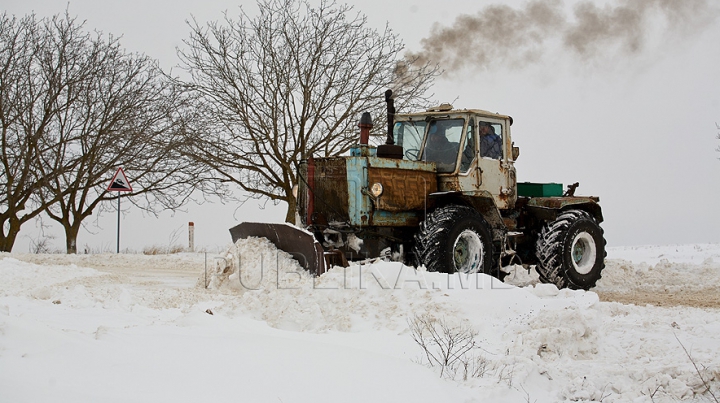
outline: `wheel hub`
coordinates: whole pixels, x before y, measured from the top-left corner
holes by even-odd
[[[478,234],[471,230],[467,229],[462,232],[457,238],[453,246],[453,260],[456,272],[471,273],[481,271],[484,252],[482,240]]]
[[[593,238],[588,232],[582,232],[577,234],[573,240],[571,248],[571,257],[574,268],[579,274],[589,274],[595,264],[597,247]]]

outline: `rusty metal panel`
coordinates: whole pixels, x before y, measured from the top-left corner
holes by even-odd
[[[346,171],[346,158],[318,158],[314,160],[315,164],[315,176],[314,181],[315,189],[312,195],[313,199],[317,222],[323,224],[336,221],[345,222],[349,219],[348,212],[348,185]]]
[[[422,171],[402,169],[384,168],[376,168],[370,167],[368,170],[368,185],[370,186],[375,183],[380,183],[383,187],[383,194],[375,200],[376,209],[394,212],[399,212],[413,210],[421,210],[426,207],[427,199],[427,195],[437,191],[437,182],[435,173],[430,171]]]
[[[368,165],[374,168],[387,168],[402,169],[406,170],[436,172],[436,162],[416,161],[400,159],[379,158],[375,157],[370,157],[368,160]]]
[[[595,204],[596,202],[595,198],[587,197],[533,197],[528,201],[528,206],[549,208],[554,209],[561,209],[570,205],[587,204]]]
[[[589,212],[596,220],[599,223],[603,222],[602,210],[599,204],[599,198],[594,196],[584,197],[575,196],[571,197],[543,197],[529,198],[527,205],[527,209],[543,219],[554,219],[554,215],[561,210],[572,207],[581,209]]]
[[[442,192],[460,192],[464,190],[470,190],[468,189],[463,189],[457,176],[451,175],[439,175],[438,178],[438,190]]]
[[[372,225],[382,227],[414,227],[418,226],[425,215],[423,211],[414,211],[394,212],[378,210],[373,212],[372,221]]]

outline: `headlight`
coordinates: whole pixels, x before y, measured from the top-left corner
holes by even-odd
[[[383,187],[381,183],[374,183],[371,188],[371,194],[375,197],[377,198],[378,197],[383,193]]]

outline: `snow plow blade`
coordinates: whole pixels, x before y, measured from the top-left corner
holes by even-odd
[[[326,270],[325,259],[325,253],[322,247],[312,234],[289,224],[256,223],[250,222],[245,222],[234,227],[229,230],[234,244],[239,239],[245,239],[249,237],[259,237],[266,238],[279,249],[288,253],[299,262],[302,267],[315,275],[323,274]]]

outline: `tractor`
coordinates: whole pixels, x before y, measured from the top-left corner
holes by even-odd
[[[392,91],[385,92],[388,118],[386,143],[376,146],[369,145],[370,132],[373,126],[370,113],[363,113],[359,121],[360,135],[359,144],[351,149],[348,155],[306,159],[299,164],[298,174],[296,226],[281,224],[243,223],[230,229],[233,241],[250,236],[265,237],[298,259],[307,270],[321,276],[330,265],[346,265],[350,261],[381,257],[415,266],[423,265],[429,271],[452,273],[485,273],[500,278],[504,275],[502,268],[510,264],[534,265],[541,281],[554,284],[559,288],[590,289],[600,279],[604,264],[606,242],[600,224],[603,219],[598,197],[575,196],[577,182],[564,189],[562,184],[518,182],[514,164],[519,156],[519,148],[514,145],[511,135],[513,119],[509,116],[477,109],[454,109],[448,103],[417,113],[395,113]]]

